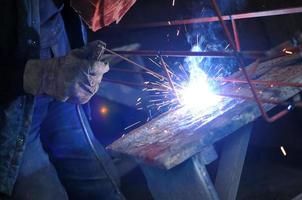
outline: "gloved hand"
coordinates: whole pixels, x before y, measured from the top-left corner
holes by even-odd
[[[100,41],[96,41],[89,44],[85,48],[72,50],[69,54],[63,57],[56,58],[45,60],[29,60],[26,64],[23,80],[24,88],[25,92],[35,95],[47,94],[61,101],[70,101],[82,104],[88,102],[91,97],[97,92],[104,73],[106,73],[109,69],[109,65],[103,62],[97,60],[97,53],[101,52],[103,43]]]

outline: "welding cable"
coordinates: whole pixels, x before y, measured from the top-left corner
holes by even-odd
[[[84,132],[85,139],[86,139],[93,153],[103,170],[106,175],[109,179],[112,185],[115,189],[121,200],[126,200],[125,198],[119,189],[118,185],[113,177],[110,172],[106,169],[105,164],[103,161],[103,159],[99,154],[96,146],[95,145],[92,140],[93,140],[94,136],[93,136],[91,131],[88,131],[88,129],[84,121],[84,117],[81,111],[81,105],[76,105],[76,109],[78,116],[80,120],[80,123]],[[80,16],[81,27],[82,37],[84,45],[88,44],[86,27],[85,26],[81,17]],[[105,49],[105,45],[106,44],[102,43],[102,48],[100,52],[98,52],[97,59],[99,61],[100,61]],[[91,119],[91,111],[90,104],[88,104],[88,117],[90,121]]]
[[[109,179],[112,185],[115,189],[121,200],[126,200],[125,198],[119,189],[118,185],[115,180],[114,178],[108,170],[106,169],[105,164],[103,161],[103,159],[99,154],[97,148],[93,142],[92,139],[94,137],[88,129],[84,121],[84,117],[81,111],[81,106],[77,104],[76,108],[78,116],[80,120],[81,125],[84,132],[85,137],[95,156],[98,161],[103,169],[106,175]]]

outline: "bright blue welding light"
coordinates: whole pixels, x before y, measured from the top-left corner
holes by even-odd
[[[202,61],[205,57],[188,57],[184,60],[186,61],[189,67],[190,77],[189,81],[184,86],[184,90],[180,91],[180,95],[181,103],[185,106],[191,109],[200,110],[202,110],[210,107],[216,105],[221,99],[222,98],[214,94],[214,92],[209,83],[207,75],[199,66]],[[192,48],[192,51],[201,51],[201,48],[197,45]]]

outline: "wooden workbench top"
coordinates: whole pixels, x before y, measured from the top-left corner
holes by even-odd
[[[163,114],[157,117],[126,135],[122,137],[107,147],[109,152],[125,156],[129,156],[141,162],[167,169],[169,169],[181,163],[206,147],[223,138],[249,123],[260,117],[260,113],[255,102],[248,100],[224,98],[219,104],[205,110],[196,111],[185,107],[181,107]],[[270,80],[286,82],[302,82],[302,66],[299,62],[301,57],[298,55],[283,57],[261,63],[251,77],[255,80]],[[275,100],[286,100],[299,93],[300,88],[280,87],[266,87],[257,85],[257,89],[259,94],[262,99]],[[230,83],[225,85],[221,88],[221,92],[234,95],[252,96],[247,84],[236,84]],[[264,104],[266,111],[271,109],[276,105],[268,104]],[[232,76],[244,80],[238,72]],[[247,67],[248,70],[253,70],[253,65]]]

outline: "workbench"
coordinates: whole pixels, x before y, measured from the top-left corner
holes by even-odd
[[[155,200],[195,200],[199,199],[208,200],[212,199],[235,200],[250,136],[253,121],[262,116],[256,104],[252,99],[244,99],[224,98],[218,105],[201,111],[180,107],[163,114],[130,132],[107,147],[107,150],[115,156],[128,157],[135,160],[140,166],[145,176],[149,188]],[[302,83],[302,73],[301,54],[288,55],[261,62],[256,70],[252,64],[246,68],[253,80],[289,82]],[[256,85],[259,97],[263,99],[285,101],[297,95],[301,89],[296,87],[284,87]],[[242,83],[227,83],[220,88],[222,93],[252,97],[249,85]],[[215,183],[209,176],[206,166],[218,158],[213,144],[223,139],[225,140],[219,162]],[[265,103],[264,108],[267,112],[277,105]],[[244,80],[240,71],[230,76]]]

